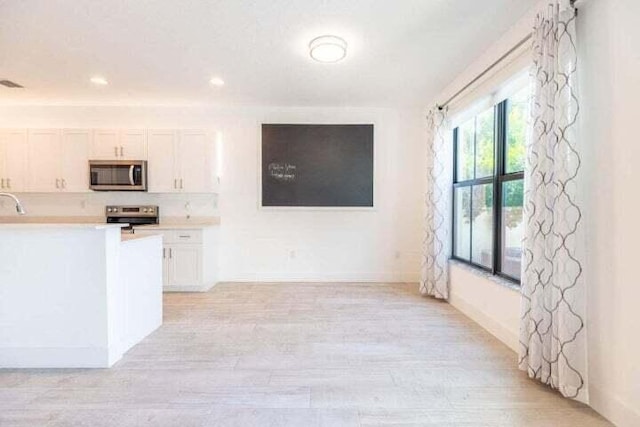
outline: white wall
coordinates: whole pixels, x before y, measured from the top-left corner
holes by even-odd
[[[25,195],[25,205],[34,215],[54,211],[60,214],[78,215],[77,209],[82,207],[87,215],[102,215],[104,205],[113,202],[135,203],[139,198],[142,203],[158,203],[163,213],[179,216],[185,214],[184,204],[189,200],[193,215],[221,215],[221,280],[232,281],[308,280],[383,281],[414,281],[418,279],[422,208],[422,118],[419,111],[366,108],[247,108],[161,107],[13,106],[0,108],[0,127],[195,128],[219,128],[223,134],[223,173],[220,198],[216,201],[213,196],[198,196],[134,194],[42,195]],[[372,211],[342,210],[262,210],[258,208],[258,183],[259,125],[263,122],[345,123],[375,123],[376,166],[376,209]],[[7,203],[0,215],[14,214]]]
[[[579,2],[578,32],[581,109],[581,133],[585,151],[583,171],[588,180],[589,196],[584,212],[587,228],[587,258],[585,274],[588,278],[588,315],[590,404],[618,426],[640,426],[640,342],[637,332],[640,328],[640,288],[636,268],[640,228],[637,224],[637,214],[640,210],[640,192],[637,187],[637,166],[640,155],[637,126],[640,108],[640,3],[635,0],[587,0]],[[513,348],[518,334],[519,300],[518,293],[457,265],[451,265],[451,303]],[[434,102],[445,99],[505,52],[530,30],[534,9],[450,84]]]
[[[449,302],[460,311],[481,325],[513,350],[518,352],[519,342],[520,296],[519,292],[511,288],[507,288],[498,278],[492,277],[487,273],[483,273],[461,263],[451,262],[450,267],[451,292]]]
[[[636,0],[586,1],[580,6],[579,25],[582,113],[582,133],[588,153],[585,164],[590,180],[590,203],[588,207],[589,241],[587,248],[587,276],[590,280],[588,304],[590,387],[592,405],[620,426],[640,426],[640,308],[640,284],[637,269],[640,228],[637,223],[640,210],[640,191],[637,186],[640,154],[640,139],[638,130],[640,104],[640,3]]]

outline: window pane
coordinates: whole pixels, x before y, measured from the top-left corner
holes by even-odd
[[[476,178],[480,178],[494,175],[494,109],[493,107],[476,116]]]
[[[502,188],[503,201],[502,206],[502,228],[501,232],[502,250],[501,269],[503,273],[520,280],[521,272],[522,242],[524,229],[523,220],[523,180],[512,181],[504,182]]]
[[[474,150],[473,146],[474,142],[474,131],[475,125],[474,118],[458,127],[457,155],[457,182],[473,179],[473,170],[474,166],[473,161]]]
[[[505,172],[510,173],[524,171],[525,150],[529,105],[529,100],[530,92],[528,87],[507,100],[507,138],[505,152]]]
[[[493,250],[493,184],[473,186],[472,223],[472,261],[477,264],[490,268],[493,266],[492,258]]]
[[[459,258],[467,260],[470,260],[470,244],[471,232],[470,213],[471,201],[470,197],[471,193],[471,187],[460,187],[454,189],[455,216],[454,233],[455,237],[454,248],[454,255]]]

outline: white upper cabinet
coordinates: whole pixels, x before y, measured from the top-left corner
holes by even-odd
[[[93,133],[93,139],[91,153],[91,159],[98,160],[147,160],[147,138],[145,130],[95,130]]]
[[[159,193],[175,192],[179,191],[178,180],[175,173],[176,165],[177,132],[170,130],[149,130],[148,135],[148,191]]]
[[[147,136],[145,130],[125,130],[120,132],[120,148],[119,153],[121,159],[130,160],[147,160]]]
[[[216,133],[199,130],[179,131],[148,131],[148,142],[149,192],[178,192],[201,193],[217,192],[216,155]]]
[[[216,143],[215,134],[201,131],[182,131],[180,135],[178,152],[180,161],[179,178],[179,186],[181,191],[196,193],[203,193],[214,192],[216,189]]]
[[[54,129],[29,130],[28,139],[28,179],[26,190],[33,192],[57,192],[61,191],[78,192],[88,191],[88,156],[92,132],[84,130],[66,130],[62,131]]]
[[[25,190],[27,178],[27,156],[28,152],[27,141],[27,130],[2,130],[0,133],[0,191],[11,191],[20,192]]]
[[[62,189],[62,184],[60,175],[61,169],[60,161],[62,154],[62,148],[60,135],[60,131],[56,129],[38,129],[34,130],[30,130],[28,136],[28,177],[27,190],[33,192],[47,192],[58,191]]]
[[[91,130],[82,130],[68,129],[63,131],[62,137],[61,184],[62,190],[72,192],[84,192],[89,191],[89,174],[88,165],[92,136]]]
[[[91,153],[91,159],[96,160],[110,160],[119,158],[119,132],[116,130],[95,130],[93,133],[93,137]]]
[[[88,160],[148,160],[147,174],[148,191],[158,193],[217,193],[218,189],[217,132],[201,130],[115,130],[71,129],[32,129],[28,130],[0,130],[0,191],[59,192],[89,192]]]

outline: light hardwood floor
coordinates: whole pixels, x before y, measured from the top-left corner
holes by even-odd
[[[587,407],[562,398],[532,381],[516,369],[516,354],[448,304],[419,296],[413,284],[220,284],[205,294],[165,294],[165,319],[162,327],[128,353],[112,370],[0,370],[0,426],[181,426],[373,426],[377,425],[432,426],[458,425],[477,426],[598,426],[611,425]]]

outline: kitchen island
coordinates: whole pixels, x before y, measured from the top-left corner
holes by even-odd
[[[125,352],[162,324],[162,237],[158,235],[122,239],[120,225],[95,224],[1,223],[0,228],[0,368],[35,368],[110,367],[120,359]]]

